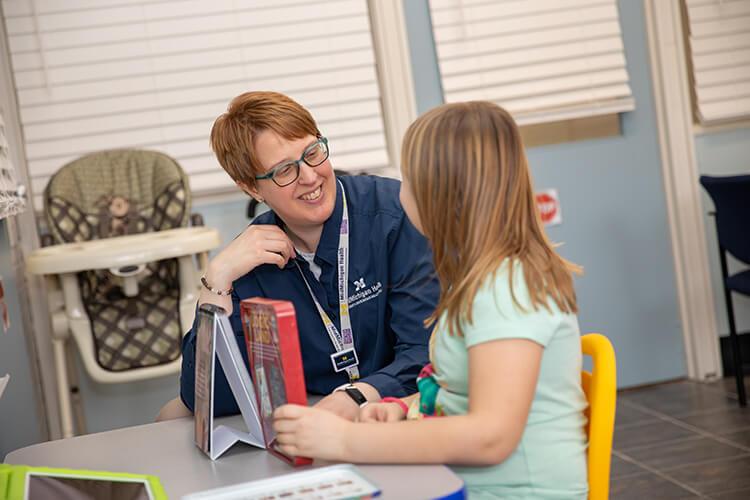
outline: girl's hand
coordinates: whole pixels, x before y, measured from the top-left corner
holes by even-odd
[[[314,408],[288,404],[275,409],[273,427],[276,433],[276,440],[279,450],[288,455],[316,458],[328,460],[348,461],[347,454],[347,444],[352,433],[353,423],[325,410]]]
[[[391,422],[403,420],[407,417],[400,405],[392,402],[379,403],[371,403],[360,409],[358,420],[362,422]]]
[[[246,229],[209,262],[206,277],[208,282],[216,289],[223,290],[230,288],[233,282],[262,264],[273,264],[282,269],[290,258],[297,257],[292,242],[283,230],[274,225],[251,225]]]

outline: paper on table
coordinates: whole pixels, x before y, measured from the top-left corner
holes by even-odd
[[[338,500],[371,499],[380,496],[380,488],[363,474],[356,466],[349,464],[336,465],[283,475],[194,493],[183,496],[181,500],[252,500],[276,498],[302,499],[321,498],[332,500]]]
[[[208,305],[202,305],[198,312],[199,316],[198,334],[196,342],[196,369],[195,432],[196,444],[214,461],[238,441],[261,448],[265,448],[259,416],[256,406],[254,388],[227,316],[222,309]],[[213,416],[213,385],[216,362],[221,364],[232,392],[237,402],[248,432],[222,425],[214,427]]]
[[[255,395],[253,384],[248,372],[229,321],[227,315],[220,315],[218,325],[219,338],[223,339],[217,343],[216,350],[231,389],[234,394],[250,437],[256,442],[249,443],[257,446],[264,447],[263,435]]]

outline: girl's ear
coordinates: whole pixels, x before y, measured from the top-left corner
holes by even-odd
[[[244,183],[238,181],[237,184],[240,189],[247,194],[260,203],[264,203],[264,200],[255,186],[251,187]]]

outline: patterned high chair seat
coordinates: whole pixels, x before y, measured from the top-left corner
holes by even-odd
[[[116,150],[90,154],[65,165],[50,180],[44,192],[44,209],[49,231],[56,243],[70,243],[179,228],[188,225],[190,214],[190,191],[187,177],[175,160],[159,152],[136,150]],[[125,295],[120,278],[107,270],[86,271],[78,273],[78,280],[84,305],[91,323],[97,362],[103,369],[116,372],[169,363],[179,357],[182,334],[179,311],[180,293],[177,258],[149,263],[137,276],[138,295],[131,297]],[[111,245],[119,244],[114,238]]]

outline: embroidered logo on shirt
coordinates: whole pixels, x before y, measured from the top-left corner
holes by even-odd
[[[349,308],[351,309],[380,295],[383,291],[383,287],[380,281],[371,286],[367,287],[364,282],[364,278],[360,278],[359,280],[354,281],[356,288],[355,293],[348,298]]]
[[[359,280],[355,280],[354,283],[356,287],[355,292],[358,292],[364,288],[366,287],[365,282],[363,277],[362,276]]]

